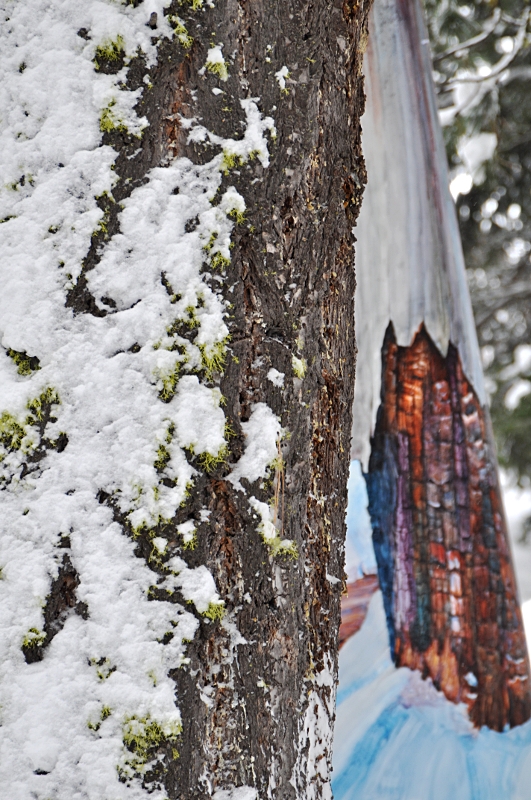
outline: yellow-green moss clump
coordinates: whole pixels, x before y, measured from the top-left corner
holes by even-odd
[[[305,359],[292,356],[292,366],[294,374],[298,379],[304,379],[307,369],[307,363]]]
[[[93,61],[96,70],[100,70],[103,65],[107,62],[117,62],[123,60],[126,54],[124,44],[124,40],[122,36],[118,35],[115,40],[106,40],[96,47],[95,53]]]
[[[203,0],[180,0],[180,5],[188,5],[190,6],[192,11],[197,11],[202,9],[204,4]]]
[[[123,763],[119,768],[120,776],[125,779],[143,775],[149,762],[156,756],[157,749],[167,743],[172,744],[176,742],[182,730],[182,726],[179,720],[173,720],[162,722],[152,719],[149,715],[145,717],[132,716],[125,719],[123,726],[123,742],[127,750]],[[178,752],[173,748],[173,757],[178,758]]]
[[[162,389],[160,389],[158,396],[164,402],[169,403],[175,394],[181,371],[181,362],[177,361],[172,371],[159,377],[162,383]]]
[[[26,431],[22,424],[12,415],[7,412],[0,414],[0,443],[4,451],[10,452],[22,449],[23,440],[26,434]],[[5,458],[5,453],[0,452],[0,462]]]
[[[179,17],[170,15],[169,18],[170,23],[173,27],[174,32],[176,37],[184,49],[187,50],[191,47],[194,41],[183,22]]]
[[[228,175],[230,170],[245,164],[245,159],[241,155],[229,152],[224,149],[221,163],[220,168],[224,175]]]
[[[157,457],[154,463],[154,466],[157,472],[161,472],[165,469],[169,462],[171,458],[171,454],[165,446],[164,444],[160,444],[157,450]]]
[[[218,251],[211,256],[210,262],[210,266],[214,269],[218,269],[223,272],[230,264],[230,260],[224,256]]]
[[[228,216],[234,220],[238,224],[243,224],[246,220],[245,213],[234,208],[228,212]],[[251,161],[254,157],[253,153],[248,156]]]
[[[113,131],[126,132],[128,131],[126,124],[116,116],[112,109],[116,104],[116,100],[111,100],[107,106],[101,111],[99,128],[102,133],[108,133]]]
[[[213,621],[218,621],[223,618],[225,613],[225,609],[223,601],[216,603],[210,602],[207,611],[203,612],[203,616],[208,618]]]
[[[191,536],[183,535],[182,540],[182,546],[184,550],[189,550],[193,551],[197,545],[197,534],[195,530]],[[0,572],[0,578],[1,576],[1,570]]]
[[[268,538],[263,536],[263,541],[267,546],[272,556],[279,556],[283,555],[294,559],[298,559],[298,549],[296,543],[292,540],[284,539],[283,541],[280,537]]]
[[[11,358],[17,367],[17,371],[19,375],[27,376],[31,374],[31,373],[40,369],[40,363],[38,358],[34,356],[30,356],[24,351],[16,351],[12,349],[6,350],[7,356]]]
[[[36,628],[30,628],[28,632],[23,639],[22,646],[23,648],[27,648],[42,647],[46,639],[46,634],[38,629]]]
[[[37,397],[27,402],[27,408],[32,414],[26,418],[26,423],[31,425],[35,424],[35,421],[42,421],[44,418],[44,410],[52,405],[59,404],[60,400],[59,396],[56,390],[48,387]]]
[[[205,473],[210,474],[217,470],[221,466],[226,463],[228,454],[228,446],[224,445],[219,450],[215,456],[207,452],[204,452],[198,455],[198,460],[201,467]]]
[[[212,380],[215,373],[222,373],[224,369],[226,360],[226,354],[227,350],[225,342],[218,342],[209,348],[205,345],[199,345],[199,349],[201,354],[201,366],[205,373],[207,380]]]
[[[95,667],[97,676],[99,681],[103,682],[109,678],[112,673],[116,671],[116,666],[112,665],[109,659],[105,657],[98,659],[92,658],[90,661],[91,665]]]
[[[32,435],[31,427],[44,420],[45,411],[55,404],[60,402],[57,392],[53,389],[47,388],[37,397],[28,401],[27,406],[29,413],[23,422],[8,412],[3,412],[0,416],[0,463],[4,460],[7,454],[21,450],[24,454],[34,450],[37,445],[37,436]]]
[[[219,235],[217,231],[213,231],[210,235],[209,240],[203,247],[202,249],[208,253],[212,248]]]
[[[206,69],[210,72],[216,75],[223,81],[227,81],[228,77],[228,71],[226,65],[224,61],[206,61]]]
[[[112,711],[109,706],[104,705],[100,712],[100,716],[97,722],[92,722],[90,719],[87,723],[88,728],[93,731],[97,732],[101,726],[102,722],[106,719],[111,715]]]

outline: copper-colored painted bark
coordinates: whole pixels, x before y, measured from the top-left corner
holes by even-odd
[[[445,358],[422,327],[409,347],[398,347],[390,325],[383,348],[382,396],[372,448],[368,477],[369,503],[380,576],[395,664],[419,670],[452,701],[466,703],[472,722],[499,730],[525,722],[531,714],[529,664],[487,415],[463,371],[458,351],[451,345]]]

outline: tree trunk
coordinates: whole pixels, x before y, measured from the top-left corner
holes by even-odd
[[[10,796],[139,797],[234,800],[332,797],[329,786],[348,463],[355,365],[353,235],[365,177],[359,123],[364,97],[360,74],[369,3],[165,3],[52,3],[44,10],[34,1],[9,7],[4,33],[8,75],[4,140],[8,185],[2,196],[3,261],[2,342],[4,349],[0,427],[5,528],[2,546],[5,775]]]

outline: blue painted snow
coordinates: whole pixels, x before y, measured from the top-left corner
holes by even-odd
[[[397,669],[392,665],[387,642],[387,629],[382,594],[378,590],[372,598],[364,625],[357,634],[349,639],[340,652],[338,702],[334,754],[333,792],[335,800],[531,800],[531,722],[499,734],[486,728],[474,730],[464,707],[453,704],[417,673],[404,668]]]

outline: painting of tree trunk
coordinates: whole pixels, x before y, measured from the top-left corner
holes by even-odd
[[[452,701],[466,703],[473,723],[500,731],[527,721],[531,712],[528,656],[496,469],[488,418],[464,372],[456,348],[451,345],[444,359],[423,327],[409,348],[398,347],[390,325],[382,352],[382,401],[373,438],[367,479],[369,504],[379,576],[389,628],[390,643],[396,665],[417,669]]]
[[[527,795],[531,773],[531,704],[529,660],[505,519],[481,361],[432,80],[432,65],[422,6],[418,0],[382,0],[372,8],[365,62],[367,109],[361,123],[368,182],[356,230],[356,334],[358,343],[346,551],[347,596],[343,598],[333,786],[335,800],[457,800],[516,800]]]

